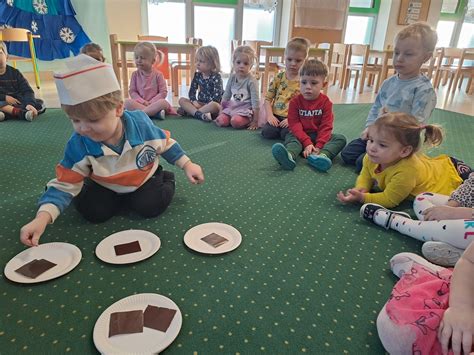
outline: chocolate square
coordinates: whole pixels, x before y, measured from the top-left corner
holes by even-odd
[[[165,307],[159,307],[148,305],[144,313],[144,326],[150,328],[164,332],[166,332],[170,325],[173,319],[175,314],[177,311],[173,309],[163,308]]]
[[[24,276],[30,278],[34,279],[48,270],[52,268],[58,264],[54,263],[44,259],[35,259],[15,270],[15,272],[19,273]]]
[[[200,239],[202,240],[215,248],[216,248],[228,242],[228,239],[219,235],[220,234],[212,233]]]
[[[115,252],[117,256],[133,253],[142,251],[140,245],[138,241],[134,241],[132,242],[116,245],[114,246]]]
[[[117,312],[110,314],[109,331],[109,337],[116,335],[122,334],[141,333],[143,332],[143,310],[133,310],[135,311]]]

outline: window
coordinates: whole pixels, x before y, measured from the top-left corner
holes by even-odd
[[[347,19],[344,43],[351,44],[371,44],[375,29],[377,16],[380,6],[380,0],[374,0],[370,1],[366,0],[351,0],[350,3],[348,19]]]
[[[438,41],[436,46],[439,47],[450,47],[451,41],[452,36],[455,25],[455,21],[439,21],[436,29],[438,36]]]
[[[359,8],[372,8],[374,5],[374,1],[372,0],[350,0],[350,7]]]
[[[273,40],[274,25],[275,19],[275,11],[270,12],[266,11],[262,8],[254,7],[255,6],[244,5],[243,13],[243,17],[242,38],[245,40],[260,40],[272,42]]]
[[[439,21],[437,26],[438,40],[437,47],[451,47],[455,46],[462,47],[470,47],[474,40],[470,34],[472,31],[472,19],[467,9],[473,7],[473,0],[442,0],[442,7]]]
[[[453,14],[457,12],[456,11],[458,7],[460,1],[458,0],[443,0],[442,5],[441,13]]]
[[[186,23],[185,4],[184,0],[177,0],[173,1],[169,1],[156,4],[148,3],[148,34],[151,35],[168,36],[168,41],[174,43],[185,43],[186,39]]]

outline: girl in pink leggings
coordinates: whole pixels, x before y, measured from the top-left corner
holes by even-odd
[[[161,72],[153,68],[156,59],[161,57],[153,44],[149,42],[140,42],[135,46],[134,53],[134,58],[137,69],[132,75],[130,83],[130,87],[129,91],[130,99],[126,99],[124,103],[126,110],[140,110],[144,112],[151,118],[165,119],[165,113],[171,111],[171,105],[166,101],[167,93],[167,87],[166,82]]]
[[[257,82],[250,71],[255,61],[255,54],[252,48],[248,46],[239,46],[234,50],[232,62],[233,62],[233,71],[227,83],[225,91],[222,98],[222,109],[215,121],[216,125],[222,127],[232,126],[237,129],[247,128],[253,130],[258,128],[259,93]]]

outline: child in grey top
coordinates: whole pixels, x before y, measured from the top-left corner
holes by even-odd
[[[233,72],[229,79],[224,93],[222,99],[222,108],[221,112],[215,121],[216,125],[223,127],[231,126],[238,129],[244,128],[253,129],[258,129],[258,123],[259,97],[258,85],[255,79],[250,72],[255,60],[255,55],[253,49],[247,46],[241,46],[236,48],[233,54]]]

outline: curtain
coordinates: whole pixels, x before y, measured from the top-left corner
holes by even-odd
[[[320,29],[338,30],[342,30],[346,19],[349,6],[349,0],[296,0],[295,9],[295,26],[300,27]]]

